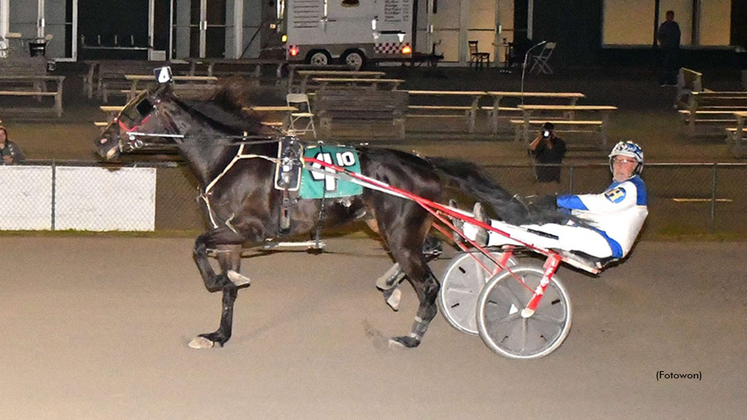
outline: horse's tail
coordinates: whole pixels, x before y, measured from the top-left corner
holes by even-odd
[[[562,213],[557,212],[557,208],[549,208],[538,203],[525,204],[517,197],[511,194],[497,183],[484,169],[475,163],[452,159],[436,157],[424,157],[448,182],[478,201],[489,205],[501,220],[514,225],[525,224],[563,223],[572,218]]]

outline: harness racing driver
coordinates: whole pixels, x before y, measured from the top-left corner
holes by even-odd
[[[600,268],[608,262],[624,258],[629,252],[648,214],[646,186],[640,176],[644,161],[643,151],[640,146],[630,141],[616,144],[609,155],[610,170],[613,176],[613,183],[601,194],[562,195],[555,198],[559,211],[569,212],[583,223],[528,225],[515,226],[487,218],[481,204],[477,203],[474,210],[475,217],[523,242],[543,248],[574,252],[575,256],[584,259],[592,257],[590,262]],[[497,246],[517,243],[503,235],[465,223],[464,228],[465,235],[480,245]]]

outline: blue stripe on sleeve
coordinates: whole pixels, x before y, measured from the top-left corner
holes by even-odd
[[[637,199],[636,204],[638,205],[647,206],[647,193],[645,185],[643,181],[639,176],[635,176],[629,181],[633,182],[636,187],[637,191]]]
[[[588,209],[578,196],[574,195],[562,195],[557,198],[556,202],[559,207],[569,209],[588,210]]]

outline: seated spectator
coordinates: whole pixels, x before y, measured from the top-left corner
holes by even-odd
[[[19,146],[15,143],[9,140],[7,130],[5,127],[0,125],[0,153],[2,156],[3,164],[15,164],[25,162],[25,157]]]

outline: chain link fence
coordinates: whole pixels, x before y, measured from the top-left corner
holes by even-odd
[[[33,162],[20,172],[0,166],[0,187],[6,197],[10,194],[18,199],[0,201],[0,230],[38,230],[51,229],[108,230],[104,221],[112,215],[95,213],[102,208],[113,208],[133,218],[133,230],[177,231],[206,229],[207,225],[198,196],[197,182],[186,166],[174,164],[140,164],[131,166],[153,169],[153,176],[141,171],[132,177],[112,166],[70,162]],[[714,234],[729,237],[747,237],[747,224],[743,220],[747,211],[747,190],[743,187],[747,174],[747,164],[673,164],[647,164],[642,176],[647,184],[649,215],[641,235],[645,238],[654,236],[709,235]],[[600,193],[612,182],[609,167],[604,164],[562,165],[560,185],[554,190],[558,193]],[[509,191],[520,196],[537,194],[533,167],[529,165],[492,165],[485,168],[497,182]],[[103,219],[92,223],[93,228],[76,228],[76,218],[92,216]],[[147,212],[154,212],[152,226],[143,228],[134,221]],[[127,176],[114,185],[110,180],[110,172]],[[76,177],[66,176],[69,167],[83,168]],[[89,190],[94,199],[88,201],[79,190]],[[153,197],[148,196],[150,183],[154,184]],[[33,222],[50,217],[50,224]]]

